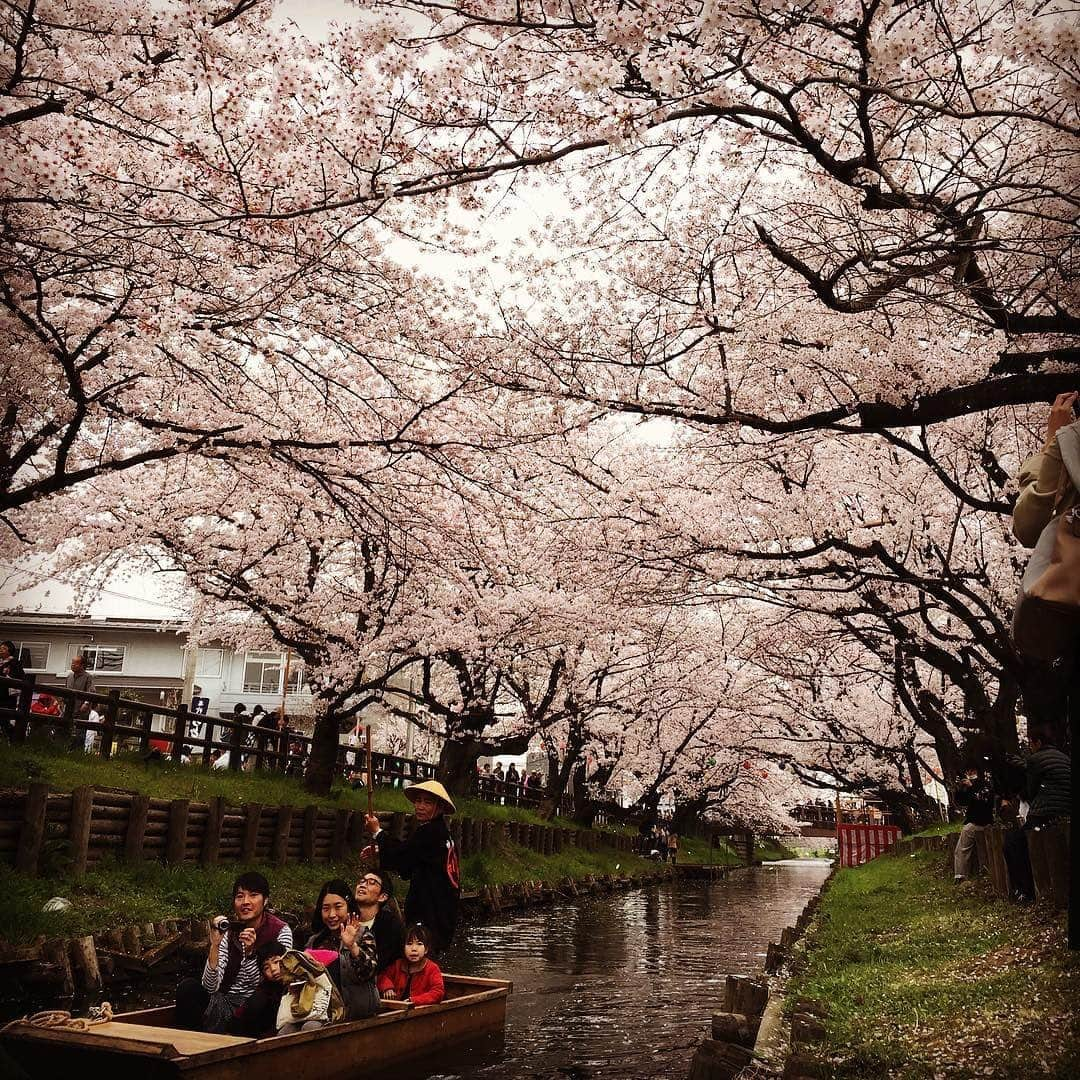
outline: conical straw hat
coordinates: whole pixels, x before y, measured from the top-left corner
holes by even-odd
[[[457,811],[445,787],[439,781],[429,780],[421,783],[412,785],[404,790],[405,796],[415,803],[415,793],[425,792],[434,796],[443,803],[451,814]]]

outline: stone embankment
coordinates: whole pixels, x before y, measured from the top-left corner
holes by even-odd
[[[688,1074],[688,1080],[732,1080],[753,1068],[755,1077],[765,1075],[758,1066],[774,1064],[780,1051],[782,981],[733,975],[727,975],[723,1011],[713,1014],[710,1035],[697,1049]],[[824,891],[835,872],[835,867],[818,893],[809,900],[793,925],[783,929],[779,942],[770,943],[766,952],[765,975],[774,975],[792,962],[794,945],[802,937],[817,911]],[[799,1039],[814,1037],[820,1022],[809,1003],[800,1002],[792,1020],[792,1046]]]

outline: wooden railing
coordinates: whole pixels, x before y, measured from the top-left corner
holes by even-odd
[[[257,769],[270,769],[290,775],[301,775],[311,752],[312,737],[300,732],[262,727],[246,721],[192,713],[187,707],[171,708],[122,698],[118,688],[104,694],[78,692],[62,686],[37,685],[33,674],[19,680],[0,677],[0,694],[9,689],[19,692],[17,709],[0,709],[0,717],[13,724],[13,740],[20,743],[35,730],[53,730],[74,749],[82,746],[86,731],[100,736],[99,753],[106,758],[126,745],[148,756],[154,742],[168,747],[163,750],[175,761],[186,759],[210,768],[216,751],[229,752],[228,771],[239,772],[249,759]],[[436,763],[380,752],[372,752],[372,769],[375,786],[402,786],[436,778]],[[479,776],[473,796],[489,803],[536,810],[545,795],[542,788]],[[362,777],[366,777],[363,747],[340,746],[336,763],[339,774],[347,777],[354,770]],[[34,693],[53,695],[63,706],[59,716],[31,712]],[[571,816],[574,809],[572,796],[564,795],[554,809],[557,816]],[[615,820],[606,806],[600,805],[594,823],[603,826]],[[157,716],[172,720],[172,731],[155,730],[153,722]],[[81,706],[95,706],[104,718],[98,722],[91,722]],[[203,726],[199,737],[192,736],[192,723]]]

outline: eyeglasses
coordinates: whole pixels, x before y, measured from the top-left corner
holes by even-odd
[[[383,883],[381,879],[371,876],[361,878],[358,883],[367,886],[381,886]]]

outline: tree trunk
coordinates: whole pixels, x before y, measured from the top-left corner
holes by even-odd
[[[573,818],[575,822],[587,828],[592,826],[596,811],[592,801],[589,797],[587,787],[587,764],[579,761],[576,765],[573,772]]]
[[[539,813],[546,821],[554,818],[575,767],[584,742],[571,739],[568,743],[565,756],[561,764],[555,755],[549,755],[549,772],[548,783],[539,808]]]
[[[446,739],[441,749],[437,769],[437,777],[452,794],[460,796],[475,795],[478,759],[491,751],[491,745],[471,734],[463,733]]]
[[[688,835],[694,832],[696,827],[699,823],[701,814],[704,810],[707,801],[706,797],[702,796],[684,803],[677,805],[671,819],[670,830],[679,836]]]
[[[304,776],[304,789],[315,795],[328,795],[336,775],[342,716],[332,708],[328,696],[316,695],[314,702],[315,717],[311,750]]]
[[[581,788],[583,797],[579,803],[577,795],[577,788],[575,788],[575,808],[574,821],[584,827],[589,828],[593,826],[597,811],[598,804],[593,798],[589,797],[585,791],[583,775]],[[606,764],[598,767],[592,775],[592,782],[602,791],[609,781],[614,771],[614,764]]]

